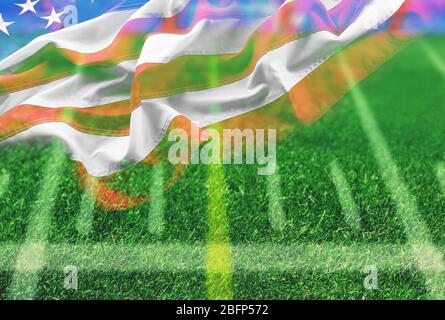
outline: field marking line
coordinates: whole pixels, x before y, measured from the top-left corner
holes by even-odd
[[[344,271],[353,272],[363,272],[365,266],[372,265],[378,260],[380,270],[389,271],[410,269],[413,265],[410,251],[406,250],[404,246],[390,245],[375,245],[369,244],[347,245],[341,245],[334,243],[325,243],[323,244],[288,244],[284,245],[276,244],[266,244],[238,245],[233,247],[233,258],[235,270],[243,270],[251,272],[267,272],[276,271],[280,272],[303,271],[311,271],[320,272],[324,274]]]
[[[148,221],[148,229],[150,233],[160,237],[163,233],[165,228],[164,209],[165,207],[164,190],[164,168],[162,164],[158,164],[153,167],[150,190],[150,207]]]
[[[206,265],[207,275],[206,284],[209,300],[230,300],[233,298],[232,285],[232,280],[233,270],[231,254],[231,247],[228,227],[229,227],[227,214],[226,191],[227,186],[225,180],[223,166],[214,164],[208,167],[209,176],[207,182],[208,206],[208,228],[206,252]]]
[[[220,164],[211,164],[208,168],[207,189],[208,204],[207,205],[208,217],[207,221],[208,227],[206,241],[206,256],[205,258],[207,279],[206,277],[207,298],[210,300],[229,300],[233,299],[232,283],[233,269],[231,255],[231,244],[229,232],[229,223],[227,213],[226,192],[227,194],[227,184],[225,180],[224,167]],[[218,86],[220,75],[219,70],[220,66],[215,56],[209,62],[210,77],[209,84],[213,87]],[[217,104],[210,106],[209,112],[218,112],[222,107]],[[215,159],[217,155],[213,155],[213,160],[217,160],[221,163],[221,159]],[[217,123],[213,128],[220,129]]]
[[[363,272],[363,268],[368,265],[374,265],[378,261],[379,270],[388,271],[413,270],[416,266],[412,252],[412,247],[408,245],[374,244],[362,244],[340,245],[338,243],[306,244],[299,243],[291,244],[261,243],[263,244],[248,244],[232,245],[231,250],[233,269],[237,271],[256,272],[274,272],[313,271],[325,273],[344,272]],[[209,247],[204,243],[156,243],[145,245],[128,245],[104,243],[96,244],[81,244],[75,245],[67,244],[51,244],[46,247],[45,256],[45,270],[62,272],[67,265],[74,265],[84,271],[117,272],[145,272],[149,271],[170,272],[178,272],[205,271],[207,267],[205,258]],[[2,243],[0,247],[0,271],[10,271],[14,269],[15,258],[17,253],[20,249],[20,245],[11,243]],[[439,272],[438,265],[434,265],[430,267],[430,272]]]
[[[61,180],[60,178],[65,158],[63,149],[56,143],[52,148],[52,156],[45,169],[44,174],[39,193],[28,218],[27,234],[24,242],[20,248],[15,263],[14,273],[9,288],[7,288],[6,297],[9,299],[30,300],[34,298],[36,292],[39,279],[39,273],[44,266],[45,262],[45,250],[48,244],[48,233],[55,201]]]
[[[253,272],[282,271],[294,271],[299,270],[322,271],[328,273],[343,271],[363,271],[364,266],[372,264],[379,260],[380,270],[408,270],[414,267],[412,256],[409,247],[396,245],[360,245],[344,246],[333,243],[319,244],[290,244],[286,245],[274,244],[237,245],[231,247],[233,270]],[[100,245],[67,246],[59,245],[51,246],[51,259],[47,266],[54,270],[63,270],[63,266],[70,264],[77,265],[80,269],[87,270],[112,271],[145,271],[149,270],[166,271],[196,271],[205,270],[208,265],[204,263],[208,247],[203,244],[159,244],[135,246],[121,246],[100,244]]]
[[[282,200],[281,181],[281,177],[277,170],[275,173],[267,176],[267,185],[268,183],[267,192],[269,200],[269,221],[271,226],[273,230],[281,232],[285,231],[286,223],[286,216],[283,209]]]
[[[355,230],[359,230],[361,221],[360,212],[353,198],[351,189],[346,178],[344,173],[338,161],[335,160],[331,162],[330,167],[332,179],[336,189],[340,204],[342,208],[342,212],[348,225]]]
[[[442,57],[438,54],[436,50],[432,48],[430,44],[423,40],[420,40],[421,45],[426,54],[437,69],[445,78],[445,62]]]
[[[445,162],[441,162],[437,164],[436,169],[436,175],[438,179],[440,186],[442,194],[442,196],[444,196],[445,198]]]
[[[4,170],[1,170],[0,173],[0,196],[1,198],[6,191],[9,185],[10,181],[10,174]]]
[[[76,228],[79,234],[83,236],[87,236],[91,232],[93,223],[93,213],[96,203],[94,195],[96,190],[97,183],[91,177],[87,177],[86,185],[86,189],[82,195],[80,207],[80,211],[76,223]]]
[[[339,56],[339,62],[343,70],[344,75],[349,83],[351,88],[351,95],[355,103],[355,108],[363,129],[368,138],[376,160],[381,172],[384,181],[396,206],[396,211],[403,224],[406,235],[418,268],[424,275],[426,285],[430,292],[431,299],[445,299],[445,266],[443,262],[443,253],[435,247],[426,224],[422,219],[418,210],[416,202],[405,183],[394,160],[384,137],[371,111],[369,104],[360,88],[355,85],[357,82],[354,77],[353,73],[344,56]],[[430,272],[432,268],[435,272]]]

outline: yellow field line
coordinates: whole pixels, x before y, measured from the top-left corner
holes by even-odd
[[[209,168],[209,175],[207,183],[208,205],[208,232],[207,237],[206,260],[207,279],[206,282],[209,300],[229,300],[233,298],[232,287],[232,277],[233,271],[231,257],[231,249],[228,226],[226,195],[226,185],[222,165],[211,165]]]
[[[206,254],[206,263],[207,277],[206,282],[208,300],[229,300],[233,298],[232,285],[232,272],[231,249],[229,233],[229,226],[227,214],[226,191],[227,186],[225,180],[223,167],[219,164],[213,164],[208,167],[207,191],[208,199],[208,224]],[[217,87],[219,79],[219,68],[217,60],[215,56],[214,59],[210,59],[209,67],[210,75],[210,84]],[[218,112],[222,106],[214,105],[210,107],[210,112]],[[215,129],[218,128],[216,124]]]

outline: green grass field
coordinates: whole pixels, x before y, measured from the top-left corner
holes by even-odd
[[[445,38],[430,36],[412,43],[346,96],[320,121],[306,129],[298,125],[277,144],[279,176],[258,176],[256,166],[189,166],[177,184],[163,195],[159,186],[170,173],[170,167],[136,167],[123,174],[121,182],[131,194],[150,193],[154,200],[133,209],[112,213],[101,211],[82,193],[74,166],[56,144],[50,147],[38,143],[3,147],[0,152],[0,297],[4,299],[19,298],[50,299],[412,299],[445,299],[445,74],[445,56],[437,56],[445,50]],[[78,290],[68,290],[63,286],[66,266],[78,267]],[[365,288],[366,268],[377,269],[378,288]]]

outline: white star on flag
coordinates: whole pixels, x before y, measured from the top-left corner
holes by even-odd
[[[16,3],[15,5],[16,5],[22,8],[22,11],[18,14],[21,15],[29,11],[36,13],[36,11],[34,7],[40,0],[33,1],[29,0],[26,0],[26,3],[20,4]]]
[[[50,16],[42,17],[40,18],[47,20],[48,20],[48,24],[47,24],[46,28],[50,27],[53,23],[61,23],[60,17],[64,14],[64,11],[57,13],[53,7],[52,10],[52,11]]]
[[[7,22],[3,20],[2,14],[0,14],[0,31],[1,31],[9,36],[9,31],[8,33],[7,27],[13,24],[15,22]]]

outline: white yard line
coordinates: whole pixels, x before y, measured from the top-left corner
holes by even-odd
[[[4,196],[3,195],[6,191],[9,185],[10,180],[10,176],[7,172],[2,170],[1,172],[0,170],[0,197]]]
[[[441,74],[445,77],[445,61],[444,57],[441,57],[436,50],[431,47],[426,41],[422,40],[420,40],[420,42],[426,54],[429,58],[433,64]]]
[[[413,258],[412,247],[408,245],[363,244],[341,245],[335,243],[313,244],[277,244],[266,243],[262,244],[236,245],[231,246],[231,261],[234,270],[251,272],[286,271],[315,271],[323,273],[345,272],[363,272],[363,268],[368,265],[376,265],[379,271],[388,271],[411,270],[417,266]],[[154,271],[166,272],[183,271],[205,271],[208,267],[206,260],[208,246],[204,244],[161,243],[146,245],[119,245],[102,243],[104,244],[83,244],[79,245],[65,244],[47,245],[45,252],[45,270],[62,272],[67,265],[73,265],[84,271],[119,272],[131,272]],[[9,271],[14,269],[14,256],[22,248],[18,245],[9,243],[0,245],[0,271]],[[440,265],[434,264],[428,267],[432,274],[441,272]]]
[[[274,174],[267,176],[267,182],[268,186],[267,191],[269,199],[269,219],[272,229],[276,231],[283,232],[285,228],[286,224],[286,216],[283,209],[282,201],[281,182],[281,178],[278,172]]]
[[[86,189],[81,198],[80,211],[77,220],[76,227],[79,234],[83,236],[87,236],[91,232],[93,223],[93,212],[95,207],[95,203],[94,192],[96,192],[96,187],[94,181],[91,179],[87,178],[87,185]]]
[[[414,267],[413,260],[409,248],[402,246],[380,245],[363,245],[343,246],[336,244],[325,244],[321,245],[311,244],[280,245],[268,244],[259,244],[255,245],[236,245],[231,247],[231,262],[234,270],[240,270],[252,272],[305,270],[318,271],[327,273],[342,271],[362,271],[366,265],[377,265],[380,270],[408,270]],[[126,246],[104,245],[80,246],[51,246],[48,250],[48,268],[62,271],[64,266],[72,264],[86,270],[115,271],[145,271],[149,270],[166,271],[191,271],[208,270],[208,263],[204,261],[209,248],[204,245],[157,244],[145,246]],[[221,280],[220,285],[224,283],[224,276]],[[224,267],[217,270],[224,271]]]
[[[442,194],[442,196],[444,196],[445,198],[445,164],[443,161],[436,166],[436,173],[440,186]]]
[[[342,208],[342,212],[348,225],[355,230],[360,230],[360,215],[359,210],[352,196],[351,190],[344,173],[336,159],[330,165],[331,173],[334,185],[335,185],[340,203]]]
[[[153,167],[150,192],[150,206],[148,226],[149,232],[154,235],[161,236],[164,231],[165,226],[164,215],[165,202],[164,195],[164,168],[162,164],[158,164]]]
[[[362,91],[356,85],[354,88],[355,80],[353,74],[347,62],[343,56],[339,60],[342,66],[344,74],[347,80],[353,88],[351,92],[362,127],[368,138],[386,185],[397,208],[397,213],[403,224],[406,235],[418,268],[423,272],[427,286],[430,291],[431,298],[436,299],[445,299],[445,266],[443,262],[443,255],[433,244],[428,228],[420,216],[415,199],[404,182],[379,127],[376,122],[366,99]],[[430,272],[431,266],[434,270],[440,272]]]
[[[53,155],[44,172],[43,181],[41,182],[40,189],[37,199],[31,210],[28,220],[28,228],[25,240],[19,251],[15,263],[14,274],[6,295],[8,299],[15,299],[26,300],[33,299],[36,292],[39,279],[39,273],[44,266],[44,256],[47,245],[48,231],[51,220],[55,199],[59,188],[64,160],[64,154],[63,149],[55,146]]]

